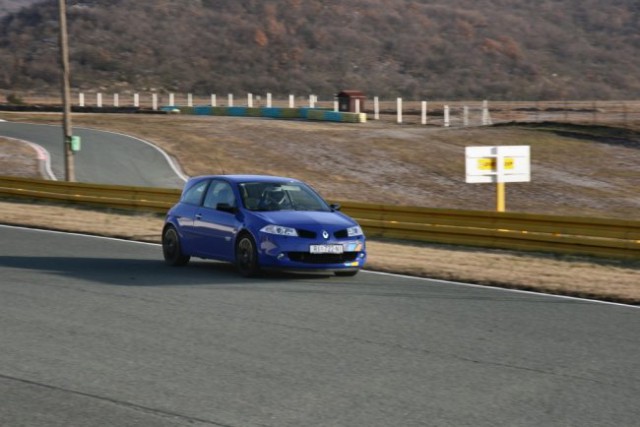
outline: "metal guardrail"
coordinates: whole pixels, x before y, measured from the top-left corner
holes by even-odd
[[[640,259],[640,221],[594,218],[553,216],[519,213],[503,213],[479,211],[468,211],[382,205],[351,202],[342,202],[342,210],[359,221],[368,237],[381,237],[394,239],[489,248],[571,254],[630,259]],[[0,177],[0,196],[7,197],[34,198],[122,209],[129,209],[160,213],[166,212],[179,198],[180,190],[64,182],[5,177]]]
[[[5,196],[40,199],[66,202],[120,209],[137,210],[160,213],[165,213],[178,199],[181,193],[180,189],[170,189],[81,183],[29,179],[1,176],[0,181],[0,195]]]

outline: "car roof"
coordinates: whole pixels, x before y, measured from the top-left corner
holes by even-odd
[[[286,181],[287,182],[299,182],[301,181],[292,178],[276,176],[266,175],[203,175],[190,178],[190,181],[199,181],[205,179],[223,179],[227,181],[236,183],[249,182],[259,182],[274,183]]]

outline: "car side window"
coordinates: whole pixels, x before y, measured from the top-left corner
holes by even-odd
[[[231,187],[227,182],[219,181],[213,181],[208,190],[203,205],[208,208],[215,209],[217,208],[218,204],[226,204],[232,207],[236,207],[236,201],[235,196]]]
[[[200,205],[206,188],[209,182],[210,181],[204,181],[195,185],[187,191],[183,197],[182,201],[185,203],[195,205]]]

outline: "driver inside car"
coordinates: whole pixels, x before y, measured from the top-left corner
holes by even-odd
[[[269,188],[264,191],[261,197],[259,208],[262,210],[267,210],[271,211],[276,210],[282,210],[291,209],[292,205],[288,195],[286,191],[281,188]]]

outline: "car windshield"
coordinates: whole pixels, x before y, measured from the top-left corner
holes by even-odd
[[[314,191],[303,183],[297,182],[270,183],[264,182],[248,182],[239,184],[240,191],[245,208],[252,211],[277,211],[286,210],[309,211],[330,211],[331,209],[327,203]]]

